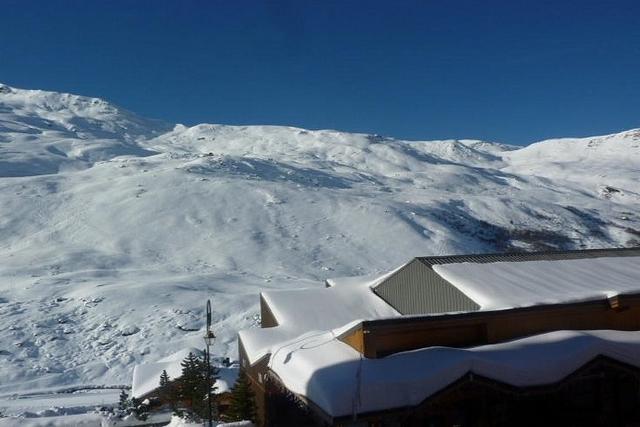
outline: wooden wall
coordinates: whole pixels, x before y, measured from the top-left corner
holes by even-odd
[[[261,327],[266,328],[278,326],[278,322],[262,295],[260,295],[261,322]]]
[[[250,385],[255,397],[256,411],[258,419],[257,426],[266,426],[268,422],[268,391],[265,382],[265,376],[268,370],[269,357],[264,358],[251,365],[250,365],[241,340],[239,340],[238,345],[240,364],[240,369],[244,370],[249,380]]]
[[[377,358],[398,352],[433,346],[462,347],[501,342],[531,335],[560,330],[595,330],[600,329],[623,330],[640,330],[640,293],[603,300],[570,304],[538,306],[526,308],[485,312],[477,312],[414,318],[399,318],[374,321],[365,321],[338,338],[369,358]]]

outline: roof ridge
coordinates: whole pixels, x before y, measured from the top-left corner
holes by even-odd
[[[558,260],[577,259],[640,255],[640,247],[630,247],[626,248],[601,248],[570,250],[536,251],[532,252],[481,253],[470,254],[415,257],[430,268],[433,265],[465,262],[486,263],[508,261],[516,262],[538,260]]]

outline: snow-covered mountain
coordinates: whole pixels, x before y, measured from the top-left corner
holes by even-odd
[[[522,148],[474,140],[404,141],[372,135],[271,126],[168,125],[143,118],[95,98],[0,86],[0,393],[76,385],[128,384],[133,364],[158,359],[183,347],[201,346],[204,300],[212,298],[217,339],[215,354],[235,357],[235,331],[258,323],[258,292],[262,289],[286,289],[321,285],[324,278],[373,273],[394,268],[413,256],[526,249],[632,246],[640,243],[640,129],[594,138],[548,140]]]

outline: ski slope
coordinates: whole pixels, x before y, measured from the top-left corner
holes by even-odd
[[[217,356],[236,357],[236,331],[259,324],[258,291],[322,286],[326,278],[380,273],[393,269],[414,256],[523,249],[618,247],[640,245],[640,129],[594,138],[548,140],[523,148],[476,140],[404,141],[380,136],[274,126],[173,125],[146,119],[99,99],[51,92],[18,89],[0,85],[0,397],[36,390],[57,390],[72,386],[130,385],[133,365],[156,361],[186,347],[202,348],[203,308],[207,297],[212,300],[217,341],[213,350]]]

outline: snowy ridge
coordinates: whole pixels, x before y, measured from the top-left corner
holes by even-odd
[[[609,185],[627,185],[625,180],[618,181],[619,177],[629,176],[637,178],[640,161],[640,129],[632,129],[618,134],[578,139],[568,138],[548,140],[536,143],[511,153],[507,153],[504,157],[511,165],[505,170],[516,171],[556,179],[565,179],[578,182],[587,182],[593,184],[600,182],[607,181]],[[634,190],[637,196],[637,187],[632,187],[627,190]],[[618,171],[612,173],[613,168]]]
[[[236,331],[259,324],[258,293],[318,286],[328,277],[381,274],[418,255],[447,254],[525,249],[631,246],[640,244],[640,194],[638,190],[639,136],[636,130],[605,137],[545,142],[525,149],[478,141],[403,141],[379,136],[272,126],[168,125],[144,119],[101,100],[51,92],[22,90],[3,86],[0,90],[0,379],[0,396],[18,391],[86,384],[129,384],[133,365],[153,362],[186,347],[201,347],[204,301],[212,298],[217,341],[213,353],[236,358]],[[607,156],[584,154],[598,151]]]
[[[168,125],[155,121],[140,118],[134,114],[113,105],[101,99],[45,91],[16,89],[0,84],[0,177],[23,176],[54,173],[67,169],[82,169],[90,166],[97,161],[106,160],[122,155],[139,156],[154,154],[137,145],[135,140],[169,130]]]

